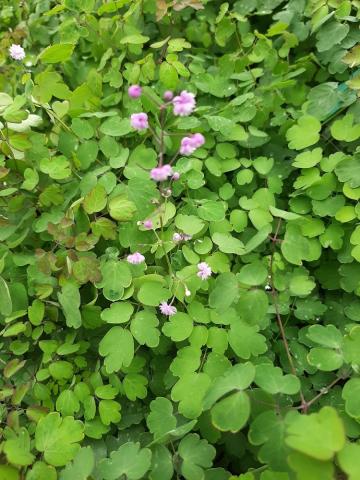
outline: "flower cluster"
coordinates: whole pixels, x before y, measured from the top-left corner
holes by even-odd
[[[163,315],[170,316],[176,315],[177,311],[176,307],[172,306],[173,305],[166,303],[168,302],[162,301],[164,302],[161,302],[159,307],[160,311]]]
[[[131,115],[130,122],[132,127],[137,130],[143,130],[148,128],[148,116],[146,113],[142,112],[140,113],[135,113]]]
[[[150,175],[151,179],[157,182],[161,182],[167,180],[168,178],[173,176],[173,172],[172,167],[168,164],[167,164],[160,166],[156,167],[151,170]]]
[[[205,280],[209,278],[211,276],[212,272],[211,268],[206,262],[202,262],[197,265],[198,270],[197,275],[197,276],[203,280]]]
[[[144,262],[145,261],[145,257],[140,253],[138,252],[136,252],[127,256],[127,261],[132,264],[140,264]]]
[[[172,99],[173,107],[173,111],[174,115],[179,116],[187,116],[192,113],[196,106],[195,95],[185,90],[180,93],[180,95],[176,96]]]
[[[172,238],[175,243],[178,243],[183,241],[187,241],[192,239],[192,236],[190,235],[185,234],[181,233],[174,233]]]
[[[205,143],[205,139],[203,135],[200,133],[196,133],[190,136],[186,137],[185,137],[181,140],[180,153],[183,155],[189,155],[193,153],[196,149],[200,147]]]
[[[19,61],[24,59],[25,57],[25,51],[21,46],[16,44],[12,44],[9,49],[10,56],[15,60],[17,60]]]

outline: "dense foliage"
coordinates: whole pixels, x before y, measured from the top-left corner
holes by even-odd
[[[0,319],[1,326],[0,355],[0,480],[175,480],[323,480],[360,478],[360,147],[360,107],[356,100],[360,87],[359,0],[145,0],[2,0],[0,8]],[[171,90],[177,95],[195,94],[196,108],[176,112]]]

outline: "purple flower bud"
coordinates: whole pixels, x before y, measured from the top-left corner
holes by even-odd
[[[173,99],[174,95],[172,91],[168,90],[166,91],[165,91],[163,95],[163,99],[167,101],[171,101]]]
[[[172,180],[174,181],[178,181],[180,178],[180,173],[178,172],[174,172],[172,176]]]
[[[153,228],[153,224],[152,220],[148,219],[143,222],[143,225],[145,229],[149,230]]]
[[[128,94],[131,98],[135,99],[140,97],[142,93],[142,89],[139,85],[135,84],[136,85],[131,85],[128,89]]]

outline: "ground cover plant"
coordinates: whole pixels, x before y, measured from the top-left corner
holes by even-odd
[[[0,12],[0,480],[305,480],[360,479],[360,148],[360,108],[357,100],[360,87],[359,0],[62,0],[2,0]]]

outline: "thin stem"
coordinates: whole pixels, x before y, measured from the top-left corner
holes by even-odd
[[[341,380],[345,380],[343,379],[347,377],[341,376],[340,376],[335,379],[327,386],[321,389],[321,391],[317,395],[307,402],[306,403],[308,408],[313,404],[320,398],[324,395],[325,395]],[[298,409],[302,409],[302,405],[296,408]]]
[[[270,279],[271,293],[275,310],[277,322],[282,340],[286,353],[291,371],[294,376],[298,377],[292,356],[290,350],[283,323],[281,318],[278,301],[278,297],[277,292],[274,285],[273,274],[273,263],[275,248],[271,255],[270,261],[269,274]],[[299,394],[300,394],[301,404],[300,408],[305,414],[307,411],[308,405],[302,392],[301,387]],[[272,239],[273,246],[275,246],[277,242],[277,237],[279,233],[281,225],[282,219],[280,218],[277,225],[275,233]]]
[[[153,231],[159,243],[162,248],[168,266],[169,272],[172,276],[172,269],[169,257],[168,258],[168,254],[165,248],[164,241],[160,238],[155,229]],[[160,222],[162,234],[163,237],[163,223],[161,213],[159,217],[160,218]]]
[[[164,149],[164,128],[165,114],[166,112],[164,108],[160,107],[160,142],[159,161],[159,165],[160,167],[163,165]]]

